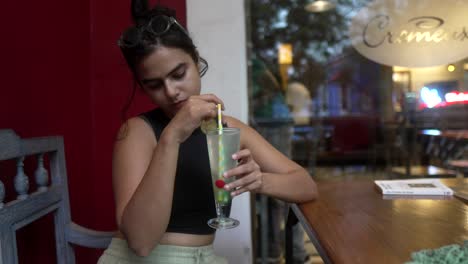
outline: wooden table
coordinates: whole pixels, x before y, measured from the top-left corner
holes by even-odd
[[[459,140],[468,141],[468,130],[443,130],[441,134],[441,137],[445,137],[447,138]]]
[[[437,200],[425,199],[386,199],[379,191],[372,180],[366,181],[340,181],[318,182],[319,197],[316,201],[292,206],[293,210],[323,259],[325,263],[343,263],[347,264],[358,263],[368,264],[373,263],[403,263],[411,259],[411,253],[423,249],[432,249],[451,244],[462,244],[464,240],[468,240],[468,203],[452,196]],[[468,184],[468,179],[442,179],[445,184],[452,187],[457,185]]]
[[[439,137],[451,139],[466,141],[468,141],[468,130],[448,130],[428,129],[423,129],[418,132],[418,134],[425,136]]]

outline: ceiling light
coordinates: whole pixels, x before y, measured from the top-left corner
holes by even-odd
[[[447,69],[450,73],[451,72],[455,71],[455,66],[453,64],[449,64],[451,65],[448,65]]]
[[[335,4],[325,0],[318,0],[314,1],[311,1],[310,3],[306,5],[305,10],[309,11],[310,12],[324,12],[333,9],[335,6]]]

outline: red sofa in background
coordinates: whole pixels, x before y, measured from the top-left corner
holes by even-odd
[[[324,117],[311,120],[310,125],[295,126],[293,141],[292,158],[304,166],[307,166],[311,160],[316,160],[318,165],[341,165],[349,163],[356,164],[367,164],[372,149],[374,145],[378,140],[378,118],[375,116],[353,115],[347,116]]]

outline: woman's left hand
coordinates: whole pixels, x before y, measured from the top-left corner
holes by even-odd
[[[224,188],[229,191],[231,191],[231,196],[237,196],[245,192],[250,191],[258,191],[262,187],[263,181],[263,175],[260,170],[260,166],[254,160],[249,149],[244,149],[232,155],[232,158],[239,161],[238,166],[224,173],[224,178],[236,177],[236,180],[232,182],[225,185]]]

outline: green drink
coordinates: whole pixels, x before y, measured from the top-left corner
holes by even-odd
[[[238,152],[240,147],[240,130],[237,128],[224,128],[221,130],[211,130],[206,133],[212,180],[212,185],[217,215],[217,218],[211,219],[207,222],[209,226],[216,229],[226,229],[235,227],[239,225],[239,221],[226,216],[227,210],[231,203],[231,198],[230,191],[227,191],[223,188],[225,184],[229,183],[235,180],[235,177],[224,178],[223,173],[237,166],[237,161],[232,158],[232,154]]]

